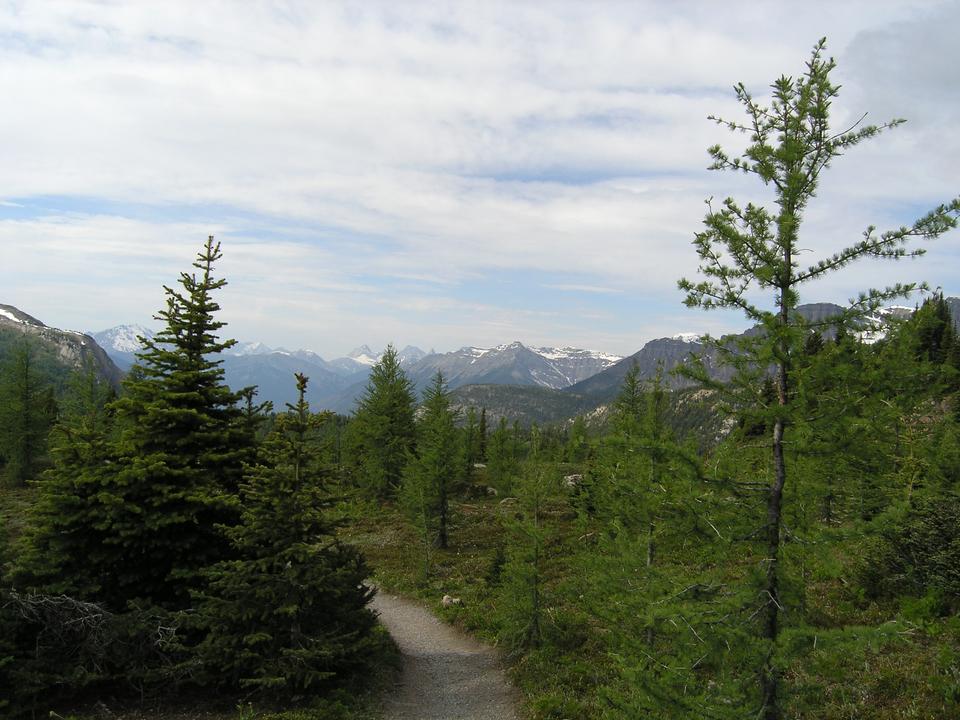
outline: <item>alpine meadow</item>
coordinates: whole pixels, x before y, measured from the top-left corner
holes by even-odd
[[[186,270],[154,282],[166,265],[145,269],[135,285],[158,284],[163,304],[126,344],[45,325],[10,295],[0,307],[0,717],[139,720],[486,720],[751,720],[952,720],[960,708],[960,299],[912,275],[938,271],[923,254],[957,242],[960,198],[937,186],[938,200],[889,199],[876,224],[849,238],[846,214],[859,219],[879,178],[907,171],[881,165],[902,150],[923,151],[902,118],[871,124],[836,79],[842,68],[820,39],[796,74],[705,96],[723,110],[709,116],[709,167],[691,187],[730,190],[705,198],[705,216],[670,216],[692,242],[669,282],[666,317],[720,330],[653,338],[632,356],[516,342],[443,353],[385,343],[382,353],[365,346],[338,360],[233,339],[238,317],[257,317],[276,336],[304,311],[312,326],[401,334],[424,305],[464,317],[429,316],[437,331],[506,332],[528,322],[604,331],[610,313],[630,324],[635,307],[618,288],[587,284],[571,266],[555,276],[544,256],[587,244],[606,272],[647,273],[597,238],[561,226],[581,211],[603,229],[626,221],[587,203],[600,184],[547,162],[535,172],[520,162],[555,152],[588,152],[633,122],[626,86],[613,88],[621,105],[578,126],[560,112],[548,123],[532,108],[546,96],[527,97],[519,124],[559,134],[548,149],[511,147],[518,166],[496,171],[499,190],[478,200],[472,162],[506,140],[480,106],[493,98],[483,81],[469,88],[470,141],[461,146],[437,130],[436,145],[455,152],[459,199],[476,200],[493,219],[488,225],[444,195],[412,163],[400,177],[416,192],[345,227],[367,196],[384,199],[388,186],[351,172],[368,157],[348,142],[355,128],[331,94],[330,111],[350,162],[322,181],[349,188],[349,203],[317,202],[330,268],[297,267],[296,243],[313,231],[294,208],[317,199],[281,172],[275,179],[291,203],[269,252],[288,272],[274,282],[252,235],[271,225],[266,180],[245,209],[230,206],[214,187],[187,200],[211,226],[195,255],[172,254]],[[407,37],[379,51],[416,54],[401,73],[418,81],[391,94],[397,115],[376,114],[377,141],[387,146],[405,131],[407,104],[441,105],[430,73],[450,58]],[[492,295],[535,277],[506,313],[487,296],[442,297],[484,273],[453,258],[475,251],[444,234],[456,213],[458,232],[479,233]],[[430,43],[480,42],[498,23],[487,17],[466,31],[457,4],[430,8]],[[553,187],[551,250],[517,248],[510,222],[524,224],[540,194]],[[567,67],[548,82],[590,85],[597,69],[529,50],[524,66]],[[152,31],[148,62],[202,51],[165,23]],[[230,45],[226,66],[209,54],[192,80],[217,74],[217,103],[245,91],[220,74],[247,51]],[[374,10],[346,3],[354,40],[375,57]],[[380,308],[367,327],[341,305],[316,299],[332,288]],[[83,244],[69,224],[87,210],[65,209],[42,232],[62,235],[64,254]],[[694,82],[668,90],[673,113],[719,70],[697,65]],[[541,304],[537,287],[585,293],[598,305]],[[281,109],[297,106],[292,67],[272,75]],[[360,104],[359,65],[324,79]],[[641,184],[676,190],[683,178],[651,162]],[[255,46],[265,67],[284,54],[280,42]],[[159,197],[145,217],[173,218],[174,202]],[[223,15],[225,44],[250,39]],[[106,31],[95,45],[110,57],[118,37]],[[297,155],[278,132],[268,153]],[[41,21],[23,10],[23,44]],[[461,76],[475,58],[449,70],[462,100]],[[306,9],[291,5],[283,22],[296,27]],[[340,242],[357,255],[338,264],[332,248]],[[37,61],[58,49],[29,40]],[[114,312],[139,301],[116,291]],[[174,77],[157,73],[150,82],[156,93]],[[120,248],[97,234],[100,255]],[[857,285],[845,304],[825,301]],[[272,113],[251,121],[271,133]],[[136,206],[117,196],[110,212]],[[241,143],[228,133],[203,142]],[[677,207],[659,195],[659,214]],[[11,214],[26,206],[10,194]],[[192,233],[197,222],[170,223]],[[413,207],[422,227],[402,214]],[[438,265],[413,266],[434,254]]]

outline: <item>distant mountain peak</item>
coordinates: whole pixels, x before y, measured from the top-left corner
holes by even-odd
[[[371,366],[375,364],[379,359],[380,355],[373,352],[369,347],[370,346],[364,344],[350,352],[347,357],[361,364]]]
[[[257,355],[268,354],[275,351],[263,343],[258,341],[253,342],[239,342],[227,351],[228,353],[236,356]]]
[[[138,324],[127,324],[113,327],[105,330],[89,333],[106,351],[133,354],[138,352],[143,348],[138,338],[145,337],[150,340],[156,334],[150,329]]]
[[[398,358],[400,361],[401,365],[408,365],[417,362],[427,356],[428,353],[415,346],[407,345],[398,354]]]

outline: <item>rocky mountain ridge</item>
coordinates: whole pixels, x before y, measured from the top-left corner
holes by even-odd
[[[43,322],[11,305],[0,304],[0,355],[5,354],[6,350],[23,337],[27,337],[34,341],[38,349],[48,356],[50,362],[64,372],[92,367],[97,374],[117,389],[123,376],[123,372],[92,336],[75,331],[56,328],[48,326]]]
[[[536,399],[538,405],[551,408],[547,415],[577,414],[609,403],[616,395],[628,370],[636,363],[643,378],[651,379],[662,366],[665,385],[678,390],[691,383],[669,372],[695,354],[701,355],[712,376],[723,381],[729,372],[715,357],[716,353],[696,333],[680,333],[672,337],[653,339],[629,357],[570,347],[558,348],[527,346],[518,341],[493,347],[465,347],[446,353],[429,352],[410,346],[400,351],[401,364],[418,393],[428,385],[437,371],[442,372],[452,390],[458,391],[460,403],[482,402],[493,410],[496,405],[513,408],[521,395]],[[256,384],[261,399],[270,399],[278,409],[295,400],[292,373],[301,371],[311,378],[309,400],[314,408],[350,413],[365,387],[370,370],[382,355],[364,344],[345,357],[328,361],[312,351],[275,349],[258,342],[241,342],[223,355],[226,382],[236,389]],[[56,350],[63,362],[76,366],[81,357],[101,356],[99,363],[114,384],[133,363],[140,337],[153,338],[151,329],[133,325],[119,326],[88,335],[52,328],[12,306],[0,304],[0,329],[57,337]],[[885,321],[909,315],[913,308],[891,307],[881,312],[861,334],[865,343],[881,338]],[[824,322],[843,309],[827,302],[801,306],[799,311],[809,323]],[[947,298],[955,318],[960,318],[960,298]]]

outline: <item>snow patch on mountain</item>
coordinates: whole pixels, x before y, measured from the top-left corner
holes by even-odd
[[[909,318],[914,312],[915,308],[897,305],[878,308],[877,314],[866,318],[864,326],[856,335],[863,344],[873,344],[885,338],[887,334],[891,321],[903,320]]]
[[[556,348],[544,347],[531,347],[530,350],[548,360],[592,359],[613,364],[623,359],[622,356],[606,353],[599,351],[569,347]]]
[[[10,320],[17,323],[21,323],[24,322],[11,313],[7,311],[0,308],[0,316],[1,316]]]
[[[697,333],[689,332],[682,332],[674,335],[669,339],[678,340],[689,343],[697,343],[701,342],[702,335]]]

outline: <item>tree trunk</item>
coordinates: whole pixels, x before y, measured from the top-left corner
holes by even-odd
[[[779,593],[779,554],[781,542],[782,502],[786,473],[783,439],[786,422],[784,410],[788,397],[789,351],[786,339],[782,338],[777,341],[778,353],[776,375],[777,398],[779,411],[774,423],[772,445],[774,464],[774,479],[769,491],[766,522],[767,536],[767,571],[765,593],[766,610],[764,615],[763,638],[768,642],[761,683],[762,697],[762,709],[764,720],[780,720],[778,693],[779,669],[775,666],[774,657],[779,631],[779,615],[781,607]],[[780,295],[779,321],[782,329],[789,325],[789,312],[785,289],[789,285],[785,282]],[[788,248],[784,254],[785,267],[790,268],[790,254]]]

